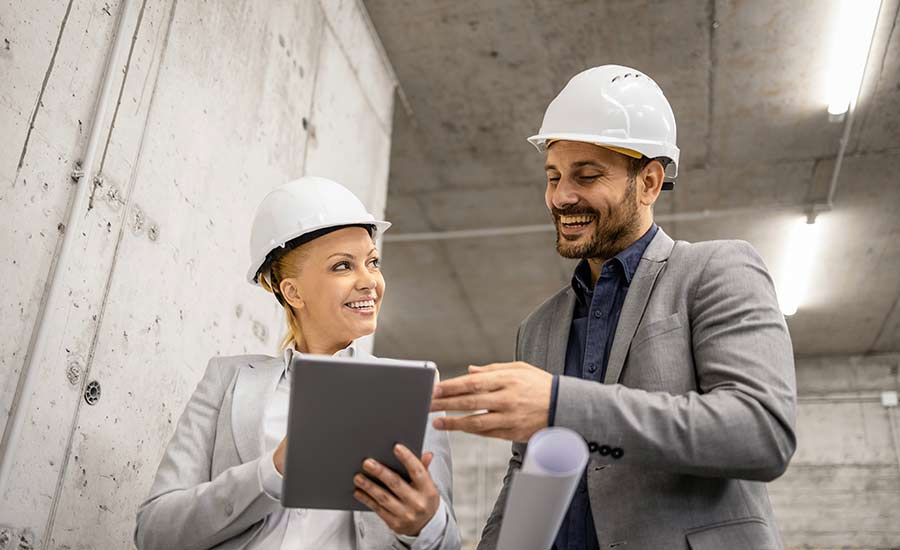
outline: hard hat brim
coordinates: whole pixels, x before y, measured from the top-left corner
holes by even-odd
[[[287,243],[304,235],[317,231],[330,228],[338,228],[346,226],[363,225],[371,225],[375,227],[375,231],[373,235],[373,240],[380,238],[391,226],[391,223],[383,220],[363,219],[361,220],[352,220],[342,221],[338,223],[324,224],[307,228],[294,234],[290,234],[285,236],[280,243],[276,243],[260,257],[254,258],[250,268],[247,273],[247,281],[254,285],[259,286],[257,278],[259,272],[270,253],[277,248],[284,247]]]
[[[680,152],[677,147],[650,140],[630,139],[616,139],[597,134],[567,133],[559,133],[536,134],[526,139],[540,152],[544,154],[547,150],[547,144],[557,141],[572,141],[588,143],[603,147],[620,148],[635,151],[650,158],[664,157],[669,159],[671,168],[667,167],[665,179],[672,182],[677,176]]]

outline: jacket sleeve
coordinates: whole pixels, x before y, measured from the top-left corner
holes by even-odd
[[[688,299],[693,358],[698,391],[675,395],[664,392],[649,392],[617,384],[605,385],[570,377],[560,377],[555,423],[581,433],[588,441],[620,448],[623,453],[619,460],[604,455],[592,458],[613,463],[644,464],[674,472],[705,477],[722,477],[769,481],[783,474],[795,448],[796,390],[792,348],[786,325],[778,306],[773,284],[760,257],[748,243],[731,241],[714,250],[699,275]]]
[[[230,369],[224,368],[213,358],[187,405],[161,461],[148,499],[139,506],[134,539],[138,550],[197,550],[208,549],[245,531],[261,521],[280,506],[277,500],[271,499],[263,491],[258,472],[260,459],[229,468],[211,480],[212,459],[219,413],[231,378]]]

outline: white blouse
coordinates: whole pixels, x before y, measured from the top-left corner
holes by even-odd
[[[352,512],[336,510],[298,509],[283,508],[269,516],[261,532],[248,546],[248,550],[353,550],[357,549],[355,525]],[[282,477],[275,468],[273,458],[275,450],[286,434],[290,392],[291,374],[287,367],[295,350],[288,348],[285,352],[285,369],[274,393],[266,407],[262,422],[261,441],[263,456],[260,461],[259,476],[261,489],[271,498],[280,500],[282,485]],[[442,499],[439,509],[417,537],[397,535],[400,541],[415,550],[429,550],[440,547],[447,521],[447,510]],[[355,342],[333,355],[340,357],[353,357],[356,352]]]

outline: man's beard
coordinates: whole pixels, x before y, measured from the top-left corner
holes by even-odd
[[[611,209],[609,216],[601,216],[599,212],[589,207],[581,206],[573,206],[564,210],[552,209],[557,232],[556,249],[561,256],[572,259],[593,258],[610,259],[629,246],[637,236],[640,224],[636,199],[636,179],[630,179],[630,183],[622,200],[617,206]],[[588,242],[580,245],[574,244],[567,240],[560,230],[560,215],[580,215],[589,214],[594,215],[595,229]]]

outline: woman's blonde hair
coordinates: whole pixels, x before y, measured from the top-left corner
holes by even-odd
[[[299,276],[303,259],[306,255],[303,245],[319,237],[337,230],[349,227],[360,227],[366,229],[370,236],[374,238],[375,226],[366,224],[355,224],[343,226],[331,227],[312,232],[301,236],[286,243],[283,248],[277,248],[271,252],[258,273],[257,280],[261,287],[274,295],[285,311],[285,315],[288,331],[280,343],[280,351],[292,346],[297,347],[302,339],[302,332],[299,318],[293,308],[285,299],[281,293],[280,284],[285,278],[291,278]]]
[[[283,350],[291,346],[297,347],[302,336],[300,321],[292,306],[285,300],[280,291],[280,282],[286,278],[296,277],[300,271],[300,262],[304,254],[301,245],[283,254],[280,254],[264,265],[258,276],[258,282],[261,287],[275,296],[284,309],[288,331],[280,343],[279,349]]]

